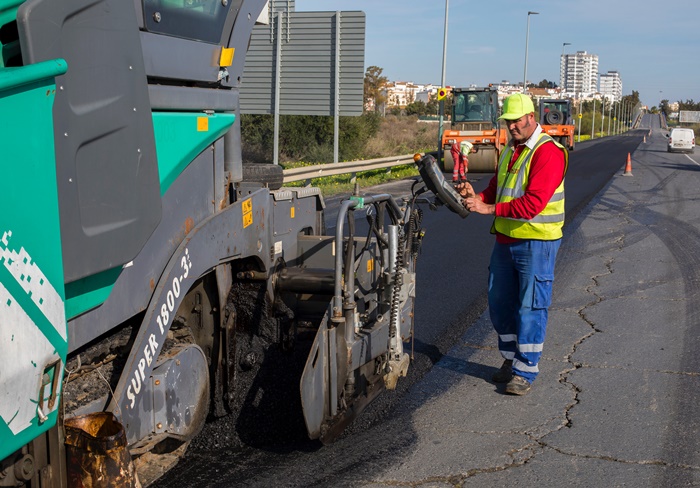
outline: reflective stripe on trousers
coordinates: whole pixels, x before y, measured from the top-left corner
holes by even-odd
[[[544,344],[548,315],[548,308],[551,304],[552,288],[556,255],[561,243],[561,239],[551,241],[525,240],[511,244],[495,243],[490,262],[489,271],[488,301],[491,320],[498,335],[498,344],[499,350],[504,358],[513,360],[513,372],[531,382],[535,379],[539,372],[538,365]]]

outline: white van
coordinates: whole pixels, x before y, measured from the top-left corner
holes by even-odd
[[[668,152],[693,152],[695,145],[695,138],[694,131],[689,128],[673,128],[668,136]]]

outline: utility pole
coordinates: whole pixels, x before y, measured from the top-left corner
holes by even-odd
[[[560,79],[561,77],[560,83],[564,90],[565,92],[566,90],[566,71],[567,71],[565,67],[566,65],[565,54],[565,46],[570,45],[572,44],[564,41],[562,48],[562,54],[560,70]]]
[[[445,90],[446,76],[446,56],[447,44],[448,22],[448,18],[449,0],[446,0],[445,5],[444,37],[443,42],[442,76],[441,81],[441,87]],[[439,101],[439,113],[440,111],[439,120],[438,143],[438,160],[443,161],[443,152],[442,141],[443,129],[444,107],[444,99]]]
[[[527,94],[527,88],[526,81],[527,75],[528,53],[529,33],[530,19],[530,15],[538,15],[538,12],[528,11],[527,18],[526,44],[525,49],[524,77],[523,84],[523,94]]]

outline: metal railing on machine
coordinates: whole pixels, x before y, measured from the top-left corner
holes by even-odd
[[[353,179],[358,172],[368,171],[386,168],[389,172],[392,167],[406,165],[414,163],[413,154],[403,155],[360,161],[354,161],[312,165],[288,169],[284,170],[284,183],[299,181],[305,181],[306,186],[310,186],[312,178],[315,178],[345,174],[352,174]]]

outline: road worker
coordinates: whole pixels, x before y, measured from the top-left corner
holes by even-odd
[[[485,190],[477,195],[469,182],[461,183],[456,187],[464,199],[464,204],[471,212],[495,216],[491,231],[496,237],[489,268],[488,302],[491,321],[498,335],[498,347],[504,361],[500,369],[493,374],[492,381],[505,384],[505,393],[517,395],[526,395],[539,372],[538,365],[542,353],[551,298],[556,255],[561,242],[564,219],[564,178],[568,164],[568,151],[544,132],[535,117],[533,102],[527,95],[517,93],[505,99],[501,119],[505,120],[512,139],[501,153],[496,173]]]
[[[472,152],[474,145],[468,141],[461,141],[459,145],[453,144],[451,148],[451,154],[453,158],[453,182],[455,184],[467,181],[468,166],[468,155]]]

